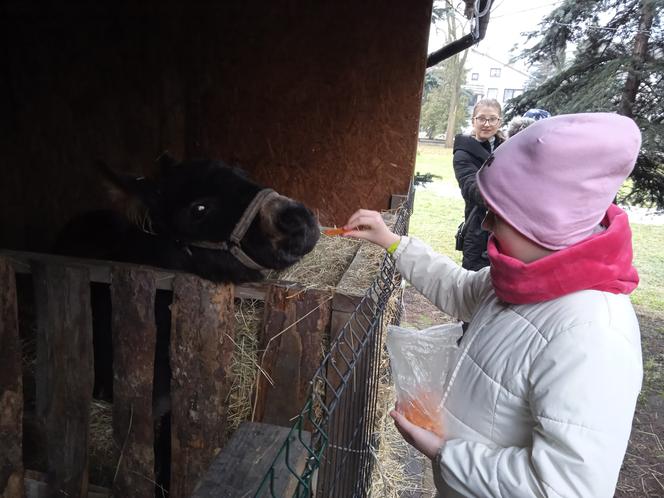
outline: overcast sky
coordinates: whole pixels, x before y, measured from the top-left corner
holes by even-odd
[[[559,4],[562,0],[530,0],[526,2],[519,0],[494,0],[490,19],[486,35],[477,47],[480,51],[484,52],[506,63],[510,57],[509,50],[515,45],[524,46],[525,38],[520,33],[538,29],[538,23]],[[444,36],[432,26],[429,39],[429,53],[440,48],[444,45]],[[456,5],[462,3],[457,0],[450,0]],[[462,12],[464,7],[460,6],[458,10]],[[467,24],[465,34],[469,28]]]

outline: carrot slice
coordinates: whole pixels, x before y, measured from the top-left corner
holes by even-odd
[[[329,229],[323,230],[323,234],[330,236],[335,236],[343,234],[348,232],[352,230],[346,230],[342,228],[331,228]]]

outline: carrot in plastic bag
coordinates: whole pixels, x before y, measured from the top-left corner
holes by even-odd
[[[413,423],[442,437],[446,429],[444,424],[443,407],[445,403],[445,388],[459,356],[458,338],[462,335],[461,321],[456,323],[436,325],[422,330],[411,329],[392,325],[388,326],[386,341],[397,401],[397,410]]]
[[[412,399],[399,402],[399,411],[412,423],[422,428],[430,431],[442,437],[443,433],[441,419],[441,415],[439,407],[433,396],[427,393],[418,393],[416,399]]]

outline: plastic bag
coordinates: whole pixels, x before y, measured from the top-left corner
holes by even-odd
[[[457,340],[462,334],[461,322],[453,324],[438,325],[422,330],[415,330],[394,326],[388,326],[386,344],[390,359],[390,363],[395,386],[398,411],[413,423],[443,437],[442,412],[445,390],[449,375],[456,362],[458,351]]]

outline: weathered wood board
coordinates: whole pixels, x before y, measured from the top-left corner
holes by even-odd
[[[233,498],[254,496],[271,467],[279,451],[288,438],[288,467],[283,456],[275,463],[272,483],[268,483],[267,492],[258,496],[272,496],[268,490],[274,491],[274,496],[287,497],[292,496],[298,482],[292,472],[301,473],[309,455],[305,446],[310,444],[310,434],[306,432],[289,436],[290,429],[274,425],[251,422],[244,422],[231,438],[226,446],[216,458],[190,498]]]
[[[23,406],[23,396],[21,362],[21,350],[18,332],[17,301],[15,277],[14,272],[8,261],[0,256],[0,498],[23,498],[22,428]]]
[[[34,261],[32,267],[37,307],[37,351],[36,380],[37,396],[36,403],[37,415],[43,422],[47,436],[48,485],[52,494],[62,493],[72,498],[88,496],[88,446],[90,406],[93,386],[93,357],[92,316],[90,306],[89,274],[86,268],[52,265]]]

